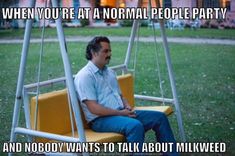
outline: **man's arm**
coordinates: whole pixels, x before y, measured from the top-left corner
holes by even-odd
[[[95,100],[85,100],[84,102],[87,106],[90,112],[96,115],[101,116],[107,116],[118,115],[123,116],[136,117],[135,112],[131,110],[127,109],[120,110],[116,110],[104,107],[96,102]]]

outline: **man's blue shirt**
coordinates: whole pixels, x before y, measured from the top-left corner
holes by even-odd
[[[93,62],[89,61],[86,66],[83,67],[76,75],[74,81],[77,93],[78,93],[79,99],[87,121],[89,122],[98,117],[97,115],[91,113],[84,102],[86,100],[94,100],[99,104],[107,108],[116,109],[123,109],[123,103],[121,98],[121,94],[117,79],[116,80],[116,75],[114,71],[107,67],[101,70],[96,66]]]

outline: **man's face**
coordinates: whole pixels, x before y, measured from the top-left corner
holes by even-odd
[[[101,47],[100,51],[96,53],[93,53],[93,59],[98,66],[102,68],[109,63],[109,62],[111,58],[111,48],[109,43],[105,42],[102,42],[100,43]]]

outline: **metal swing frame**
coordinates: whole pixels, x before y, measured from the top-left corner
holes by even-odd
[[[86,139],[80,113],[80,109],[78,105],[78,101],[73,82],[73,76],[71,71],[71,67],[69,61],[67,53],[67,49],[66,45],[65,38],[62,26],[62,20],[60,16],[59,18],[55,20],[56,22],[57,33],[59,41],[60,49],[63,62],[64,66],[65,75],[66,79],[66,83],[70,97],[71,101],[72,108],[75,118],[75,120],[78,131],[80,137],[78,138],[69,137],[50,133],[37,131],[35,130],[29,129],[30,125],[26,118],[26,126],[27,128],[20,127],[18,126],[20,110],[22,100],[26,101],[26,103],[28,102],[23,95],[25,95],[24,83],[24,79],[26,64],[28,53],[29,46],[32,27],[33,20],[31,19],[27,20],[25,29],[24,40],[22,50],[21,60],[20,65],[17,86],[16,95],[14,109],[13,114],[13,118],[11,131],[10,142],[16,142],[16,136],[17,134],[21,134],[31,136],[43,137],[46,138],[56,140],[67,142],[86,142]],[[58,3],[57,0],[52,0],[52,6],[54,7],[58,7]],[[34,9],[36,0],[31,0],[30,3],[29,7],[33,7]],[[28,113],[26,108],[25,114],[26,113]],[[13,153],[9,153],[10,156]],[[88,155],[85,152],[84,155]]]
[[[26,91],[31,88],[36,88],[37,84],[24,85],[24,78],[26,69],[26,65],[29,47],[33,20],[31,19],[27,20],[25,29],[23,46],[22,48],[22,52],[18,78],[16,94],[13,115],[12,127],[11,128],[10,142],[16,142],[17,134],[21,134],[29,136],[42,137],[50,139],[62,141],[67,142],[86,142],[86,137],[84,132],[84,128],[82,122],[80,110],[79,106],[77,105],[78,101],[73,81],[73,77],[70,63],[68,58],[66,45],[65,38],[62,26],[61,17],[56,20],[57,35],[58,36],[61,54],[63,62],[65,74],[65,77],[55,79],[42,82],[40,82],[40,86],[45,86],[50,85],[55,83],[66,82],[71,102],[72,108],[75,118],[75,124],[79,134],[79,138],[65,136],[44,132],[34,130],[30,129],[31,126],[29,120],[26,116],[26,128],[18,126],[19,120],[20,111],[21,103],[29,103]],[[164,27],[164,21],[160,20],[160,27],[163,43],[165,56],[171,87],[173,98],[162,98],[149,96],[139,95],[135,94],[135,98],[139,99],[155,101],[159,102],[163,102],[163,100],[168,103],[172,103],[175,107],[175,110],[181,141],[186,141],[185,136],[178,98],[176,89],[175,80],[173,72],[171,60],[170,53]],[[124,73],[128,71],[128,66],[130,59],[131,53],[135,39],[136,35],[137,28],[139,25],[139,20],[134,20],[127,50],[125,60],[123,64],[111,67],[114,71],[120,70],[124,72]],[[52,0],[52,7],[58,7],[57,0]],[[35,7],[36,0],[32,0],[30,3],[30,7]],[[29,110],[25,109],[25,113],[29,115]],[[88,153],[83,153],[83,155],[88,155]],[[10,152],[9,155],[13,155]],[[139,0],[140,5],[141,0]],[[158,0],[155,1],[159,3]]]

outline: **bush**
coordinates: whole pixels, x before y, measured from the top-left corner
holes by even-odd
[[[206,20],[204,23],[204,25],[203,23],[201,27],[204,28],[209,28],[210,22],[210,20]]]
[[[149,21],[147,20],[141,20],[140,23],[142,24],[139,24],[143,27],[148,27]]]
[[[131,27],[133,23],[133,20],[121,20],[120,23],[121,26],[126,27]]]
[[[80,22],[82,27],[88,26],[89,24],[89,20],[87,19],[81,19]]]
[[[135,20],[123,20],[119,21],[120,25],[124,27],[131,27],[133,25],[133,21]],[[140,26],[145,27],[147,27],[149,23],[149,21],[147,20],[140,20]]]

